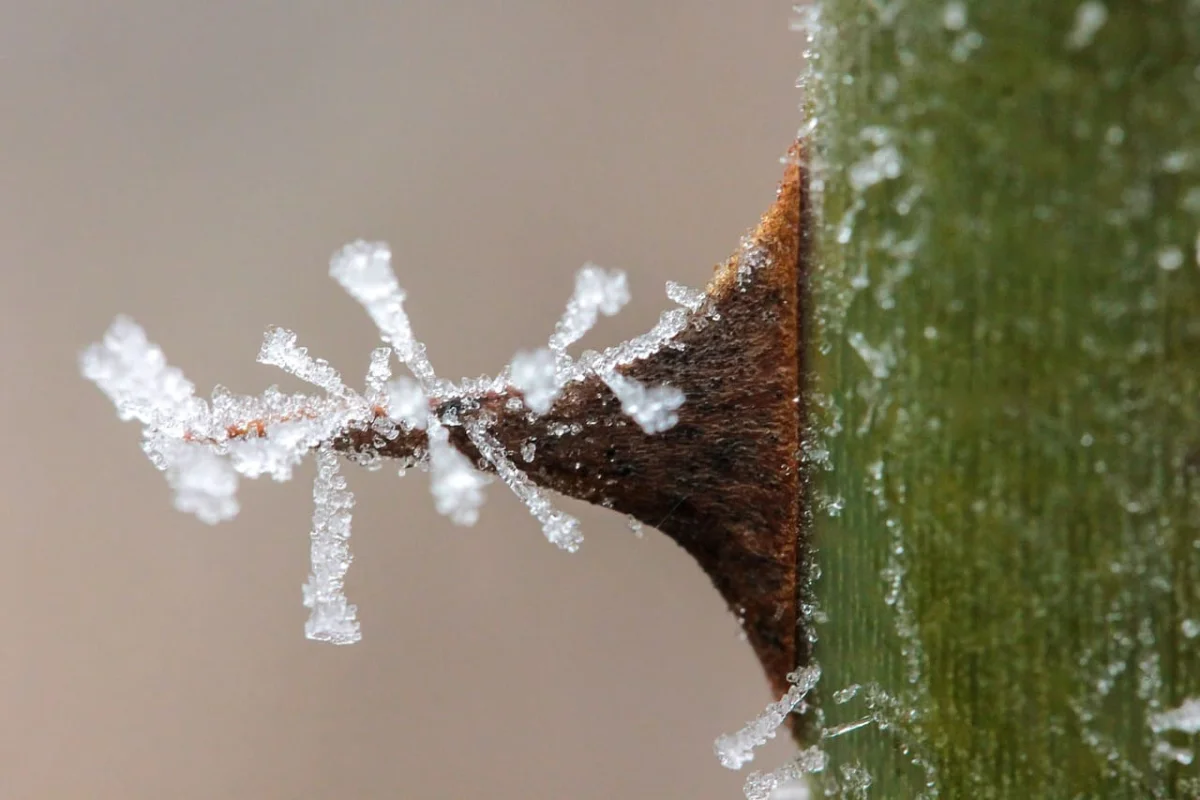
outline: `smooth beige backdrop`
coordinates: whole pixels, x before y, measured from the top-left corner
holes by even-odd
[[[214,529],[174,512],[163,480],[140,454],[136,427],[119,423],[106,399],[77,375],[76,356],[120,311],[135,316],[205,393],[216,381],[252,393],[286,376],[253,362],[265,325],[286,324],[357,383],[376,340],[369,319],[325,275],[330,252],[359,235],[391,241],[415,327],[443,375],[478,374],[545,340],[584,260],[627,269],[635,299],[620,318],[602,323],[586,343],[602,346],[646,329],[665,305],[665,279],[700,285],[771,199],[781,156],[798,125],[800,49],[787,0],[643,0],[480,2],[267,0],[4,2],[0,2],[0,501],[0,798],[737,798],[743,777],[718,766],[710,744],[771,700],[737,625],[695,565],[656,532],[637,540],[617,515],[563,501],[585,524],[585,547],[569,556],[548,545],[519,503],[495,483],[478,526],[459,530],[434,513],[425,476],[348,471],[358,502],[348,592],[359,606],[365,641],[342,649],[305,642],[299,589],[306,576],[312,464],[292,484],[247,483],[239,519]],[[778,764],[789,748],[777,742],[755,766]]]

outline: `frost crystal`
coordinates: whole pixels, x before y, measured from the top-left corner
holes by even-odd
[[[611,317],[619,312],[630,299],[626,276],[620,271],[609,272],[589,263],[577,275],[574,293],[549,342],[550,349],[560,358],[564,357],[567,347],[577,341],[594,326],[599,312]]]
[[[428,399],[420,384],[412,378],[405,376],[389,384],[389,415],[391,419],[400,422],[410,428],[425,429],[430,416]]]
[[[1066,39],[1067,49],[1076,50],[1084,48],[1091,44],[1099,30],[1106,24],[1108,17],[1108,10],[1104,3],[1094,0],[1085,0],[1076,9],[1073,26]]]
[[[492,464],[501,479],[525,504],[530,512],[542,525],[544,534],[549,541],[568,552],[576,552],[582,541],[578,520],[553,508],[544,492],[534,485],[531,480],[508,459],[503,447],[488,431],[487,421],[474,419],[466,427],[469,438],[488,462]]]
[[[315,506],[311,536],[312,571],[302,596],[311,613],[305,629],[309,638],[343,645],[361,638],[354,610],[342,588],[352,559],[348,545],[353,499],[339,470],[338,449],[369,468],[379,466],[382,447],[402,434],[425,431],[424,447],[415,445],[400,470],[425,461],[436,509],[456,524],[473,525],[478,518],[488,478],[476,466],[489,467],[525,503],[551,543],[572,552],[582,543],[578,520],[554,508],[548,495],[535,485],[491,431],[492,420],[480,408],[484,397],[521,392],[505,401],[506,410],[546,413],[567,384],[597,376],[618,398],[624,412],[651,434],[675,425],[684,394],[669,386],[647,386],[616,371],[675,343],[705,296],[679,286],[667,293],[685,308],[666,311],[652,331],[602,353],[586,352],[576,362],[566,351],[594,325],[599,315],[615,315],[630,299],[625,274],[587,265],[577,275],[574,293],[545,348],[518,354],[500,374],[452,383],[438,377],[421,343],[414,337],[387,245],[360,241],[345,246],[330,259],[330,274],[372,317],[386,346],[372,350],[362,394],[348,387],[330,363],[310,355],[290,329],[272,328],[266,332],[257,361],[278,367],[323,390],[321,395],[286,394],[272,386],[257,397],[238,396],[218,385],[209,403],[195,396],[194,387],[132,320],[118,316],[102,340],[80,355],[80,370],[112,400],[121,418],[143,424],[143,450],[174,490],[176,507],[212,524],[236,516],[238,476],[288,480],[306,455],[316,451]],[[451,427],[462,426],[484,462],[477,466],[451,443]],[[536,447],[530,438],[519,447],[524,463],[533,461]],[[552,435],[579,434],[583,426],[558,423]],[[393,352],[412,374],[392,378]],[[356,433],[353,447],[346,447],[350,432]]]
[[[345,394],[347,390],[338,372],[322,359],[315,359],[309,356],[306,348],[297,346],[297,336],[294,332],[281,328],[274,328],[267,331],[258,358],[259,363],[277,366],[301,379],[320,387],[331,395],[339,396]]]
[[[788,676],[793,684],[782,699],[769,705],[760,715],[734,734],[723,735],[714,742],[714,750],[721,764],[730,769],[740,769],[754,758],[754,748],[762,745],[775,736],[777,730],[789,714],[798,707],[820,678],[820,668],[815,664]]]
[[[543,348],[533,351],[523,351],[514,356],[510,368],[512,386],[522,392],[527,406],[537,414],[543,414],[547,412],[558,395],[561,388],[556,379],[556,358],[553,351]]]
[[[231,519],[239,512],[239,506],[236,496],[239,477],[227,460],[221,458],[206,448],[178,441],[165,455],[167,466],[166,470],[168,483],[175,492],[175,506],[180,511],[193,514],[204,523],[214,524]]]
[[[483,488],[491,481],[473,467],[469,459],[451,445],[447,429],[439,424],[429,431],[431,488],[438,512],[449,517],[455,524],[469,526],[476,522],[484,499]]]
[[[179,370],[167,364],[162,350],[148,341],[142,328],[127,317],[121,316],[112,323],[102,342],[89,347],[81,356],[81,369],[85,377],[95,382],[114,404],[121,420],[137,420],[148,426],[160,426],[186,422],[203,414],[194,397],[194,387]]]
[[[669,299],[678,304],[694,312],[700,310],[706,297],[703,291],[694,289],[669,280],[666,285],[666,292]]]
[[[781,767],[768,773],[753,772],[748,775],[743,787],[744,794],[747,800],[781,800],[782,789],[800,786],[792,796],[807,798],[810,794],[802,782],[805,775],[822,772],[828,764],[828,755],[816,745],[803,750],[797,758]]]
[[[1149,717],[1149,725],[1154,733],[1161,733],[1167,731],[1178,731],[1189,734],[1194,734],[1200,732],[1200,697],[1193,697],[1187,699],[1177,708],[1155,714]]]
[[[683,393],[676,388],[668,386],[657,386],[649,388],[639,381],[614,373],[604,374],[603,379],[622,404],[622,410],[642,427],[646,433],[653,434],[668,430],[678,422],[677,410],[684,402]]]
[[[340,475],[338,455],[326,444],[317,451],[318,472],[314,485],[314,509],[311,542],[312,573],[303,591],[304,605],[312,611],[305,628],[308,639],[338,644],[350,644],[361,640],[359,625],[355,618],[356,607],[348,603],[343,591],[343,580],[352,558],[347,541],[351,532],[351,510],[355,498],[346,488],[345,478]]]

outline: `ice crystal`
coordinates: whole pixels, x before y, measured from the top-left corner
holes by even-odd
[[[566,356],[566,348],[578,340],[594,326],[599,313],[611,316],[619,312],[630,299],[625,273],[618,271],[608,271],[588,263],[577,275],[574,293],[549,342],[549,347],[560,360]]]
[[[620,401],[624,412],[638,423],[646,433],[657,433],[670,429],[678,422],[677,410],[684,402],[683,393],[675,387],[665,386],[648,387],[640,382],[613,372],[602,376],[605,382]]]
[[[314,503],[313,526],[311,537],[311,555],[312,573],[303,591],[304,605],[312,611],[305,628],[307,638],[337,644],[350,644],[358,641],[361,637],[355,606],[348,603],[343,591],[344,578],[352,557],[348,545],[351,528],[351,510],[355,498],[346,488],[345,478],[341,476],[338,455],[327,443],[317,450],[317,474],[313,491]]]
[[[569,552],[577,551],[582,541],[578,520],[554,508],[545,493],[533,484],[531,480],[509,460],[503,447],[489,432],[487,421],[480,419],[468,423],[466,429],[469,437],[485,459],[492,464],[500,478],[525,504],[530,512],[542,525],[544,534],[549,541]]]
[[[429,403],[424,391],[417,381],[407,376],[403,376],[389,384],[389,415],[391,419],[402,423],[410,428],[425,429],[429,418]]]
[[[666,292],[669,299],[678,304],[692,311],[699,311],[705,300],[706,296],[704,292],[669,280],[666,285]]]
[[[1078,50],[1086,47],[1092,43],[1099,30],[1106,24],[1109,14],[1105,4],[1096,0],[1085,0],[1076,9],[1072,28],[1066,38],[1066,46],[1072,50]]]
[[[514,356],[510,366],[511,381],[513,386],[522,392],[527,406],[537,414],[543,414],[547,412],[558,395],[561,388],[556,379],[556,358],[554,352],[545,348],[532,351],[523,351]]]
[[[483,488],[490,480],[474,468],[468,458],[450,445],[448,431],[440,424],[430,430],[429,437],[431,487],[437,510],[457,524],[467,526],[473,525],[478,519],[480,507],[484,501]]]
[[[808,693],[817,683],[820,677],[820,668],[815,664],[789,675],[792,685],[782,699],[769,705],[761,714],[735,733],[720,736],[714,744],[714,750],[721,764],[730,769],[740,769],[754,758],[754,748],[762,745],[775,736],[777,730],[789,714],[803,702]]]
[[[1160,733],[1167,731],[1178,731],[1189,734],[1200,733],[1200,697],[1193,697],[1185,700],[1179,707],[1152,715],[1149,719],[1149,724],[1153,732]]]
[[[802,751],[796,759],[768,773],[753,772],[748,775],[743,787],[744,794],[747,800],[779,800],[779,790],[785,786],[803,786],[804,775],[822,772],[828,764],[828,755],[817,746],[812,746]],[[806,789],[801,788],[801,797],[808,796]]]
[[[311,613],[305,629],[309,638],[343,645],[361,638],[354,610],[342,589],[352,559],[348,545],[353,499],[339,470],[338,449],[345,450],[348,433],[358,432],[348,457],[371,468],[380,466],[380,449],[402,433],[424,431],[425,444],[400,461],[400,475],[415,464],[427,465],[435,508],[457,525],[475,524],[489,478],[476,467],[489,467],[526,505],[550,541],[567,551],[577,550],[582,540],[577,519],[553,507],[549,495],[532,482],[491,430],[492,421],[480,408],[484,396],[516,392],[506,403],[507,410],[546,413],[567,384],[596,376],[611,389],[626,414],[649,434],[674,426],[684,395],[674,387],[646,385],[618,371],[670,345],[703,304],[704,294],[680,287],[669,288],[670,297],[686,307],[667,311],[650,332],[601,353],[587,351],[577,361],[566,351],[604,315],[616,314],[630,299],[625,274],[586,264],[576,277],[575,290],[546,347],[518,354],[500,374],[452,383],[438,377],[403,308],[406,297],[391,266],[391,252],[385,244],[356,241],[337,252],[330,261],[330,275],[367,310],[385,346],[371,351],[363,393],[350,389],[330,363],[310,355],[293,331],[278,327],[267,330],[257,361],[280,368],[323,390],[321,395],[287,394],[272,386],[256,397],[235,395],[219,385],[208,402],[196,396],[194,387],[133,320],[118,316],[101,341],[80,354],[80,370],[110,398],[122,420],[135,420],[143,425],[143,449],[173,489],[176,507],[211,525],[236,516],[238,476],[287,480],[308,453],[316,452],[315,506],[311,536],[312,571],[302,596]],[[483,461],[477,466],[451,443],[451,428],[462,426]],[[579,434],[582,425],[555,423],[551,435]],[[536,444],[528,439],[518,449],[525,464],[533,461]],[[412,375],[392,376],[393,353]]]

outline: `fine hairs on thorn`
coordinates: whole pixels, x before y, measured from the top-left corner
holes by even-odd
[[[272,386],[256,397],[237,395],[218,385],[206,401],[131,319],[118,316],[101,340],[80,355],[81,371],[114,402],[120,419],[141,422],[143,451],[168,480],[177,508],[213,525],[238,514],[237,488],[240,476],[287,481],[306,454],[315,453],[317,464],[311,542],[311,574],[303,589],[303,603],[311,612],[305,631],[309,639],[337,644],[352,644],[361,638],[355,607],[347,601],[342,584],[352,559],[348,544],[354,499],[341,472],[335,441],[350,431],[366,432],[377,450],[405,432],[424,431],[427,446],[415,455],[427,470],[436,509],[459,526],[476,523],[490,477],[476,467],[489,469],[524,502],[550,542],[569,552],[579,549],[582,539],[577,519],[555,508],[547,494],[533,483],[491,431],[492,422],[484,413],[472,414],[485,394],[517,390],[531,415],[545,415],[566,386],[595,374],[612,390],[624,413],[650,435],[675,425],[684,394],[670,385],[648,386],[618,372],[618,368],[654,354],[688,326],[688,308],[666,311],[653,330],[602,353],[584,352],[577,361],[566,351],[604,315],[614,315],[630,300],[625,274],[587,265],[577,274],[574,292],[546,347],[518,353],[497,376],[451,382],[438,376],[411,328],[387,244],[358,241],[344,247],[331,259],[330,274],[373,318],[385,346],[372,350],[363,393],[348,387],[328,361],[311,356],[292,331],[275,327],[266,332],[257,361],[279,367],[321,390],[319,394],[286,394]],[[460,426],[483,460],[478,466],[452,445],[448,428]],[[697,304],[698,293],[673,285],[668,294],[682,306]],[[377,469],[382,459],[370,451],[355,454],[355,460]],[[409,374],[392,379],[393,353]],[[531,449],[521,454],[525,464],[535,457]]]

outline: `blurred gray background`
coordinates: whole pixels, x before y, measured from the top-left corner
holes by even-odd
[[[348,649],[306,642],[299,591],[307,571],[312,463],[291,484],[244,483],[242,516],[214,529],[173,511],[165,483],[139,452],[137,427],[119,423],[107,399],[77,375],[76,356],[120,311],[136,317],[205,394],[215,382],[253,394],[286,376],[253,362],[266,324],[285,324],[358,386],[376,337],[367,316],[325,276],[330,252],[356,236],[390,240],[415,327],[444,376],[493,372],[518,349],[544,343],[584,260],[627,269],[635,299],[620,317],[602,322],[584,344],[600,347],[646,330],[665,306],[665,279],[700,285],[772,199],[781,156],[799,124],[800,35],[789,32],[787,0],[647,0],[478,2],[262,0],[0,2],[0,405],[5,440],[0,463],[0,609],[0,798],[737,798],[743,777],[718,766],[710,744],[772,699],[736,623],[693,562],[653,530],[639,541],[617,515],[563,501],[585,524],[585,547],[569,556],[548,545],[521,505],[496,483],[475,529],[458,529],[434,512],[425,475],[347,471],[358,500],[348,594],[359,607],[365,641]],[[789,750],[779,741],[754,766],[775,766]]]

